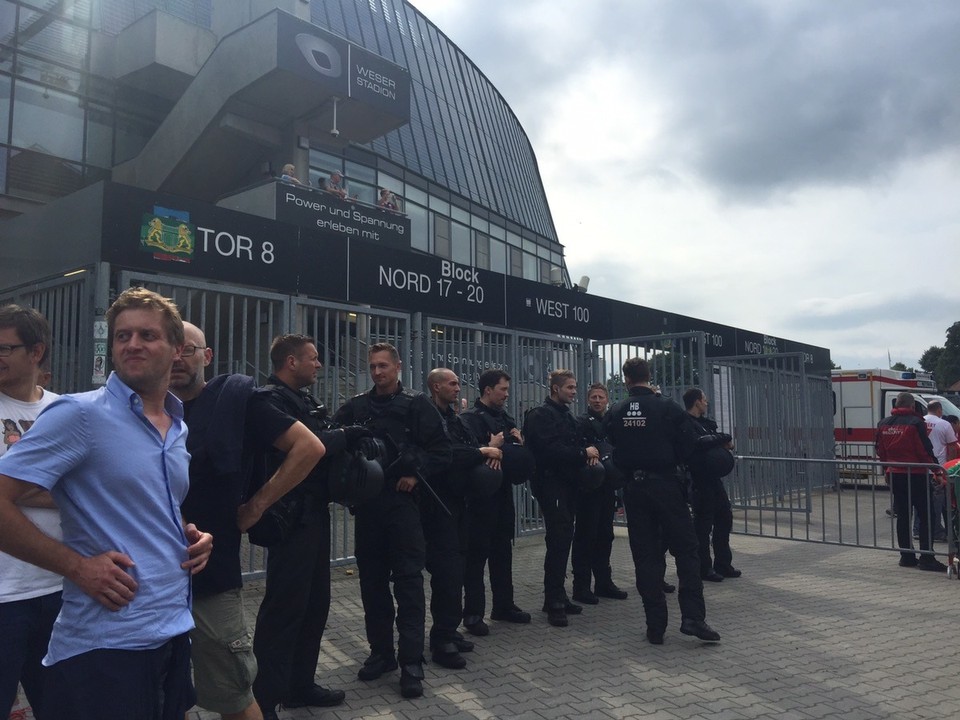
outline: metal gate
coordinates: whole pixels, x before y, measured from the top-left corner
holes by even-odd
[[[120,273],[119,288],[124,289],[135,285],[141,286],[170,298],[176,303],[184,320],[192,323],[203,330],[209,347],[213,350],[213,360],[208,375],[227,373],[240,373],[253,376],[258,384],[263,384],[270,373],[269,347],[274,336],[288,331],[288,296],[258,291],[242,291],[234,287],[160,276],[138,274],[125,271]]]
[[[487,369],[502,369],[511,376],[511,390],[507,408],[521,426],[526,411],[540,404],[549,393],[547,377],[552,370],[563,368],[572,370],[582,385],[588,379],[583,341],[575,338],[524,333],[427,317],[424,326],[425,347],[423,356],[430,368],[446,367],[458,373],[462,388],[461,396],[471,405],[478,396],[478,376]],[[527,484],[513,488],[516,511],[515,533],[521,535],[543,531],[543,523],[535,500]]]
[[[710,362],[713,378],[713,414],[723,428],[732,428],[738,454],[752,457],[829,459],[833,453],[829,378],[809,378],[805,370],[804,359],[801,353],[779,353],[775,354],[712,358]],[[810,514],[812,492],[836,483],[829,466],[815,463],[776,462],[758,462],[744,459],[727,479],[728,492],[735,507]]]
[[[737,452],[742,455],[789,458],[832,458],[832,408],[829,378],[811,378],[806,375],[803,355],[798,353],[706,358],[707,338],[704,332],[682,334],[629,338],[593,344],[594,377],[609,386],[612,403],[626,395],[620,368],[625,358],[637,356],[646,358],[651,365],[653,383],[659,385],[664,395],[681,404],[683,392],[690,387],[700,387],[710,400],[710,413],[722,430],[732,434]],[[828,469],[814,464],[762,464],[741,462],[727,479],[728,491],[735,507],[810,513],[812,489],[833,485],[834,479]]]
[[[712,375],[703,371],[706,367],[705,351],[706,335],[702,331],[676,334],[627,338],[602,342],[596,341],[592,343],[593,381],[607,384],[611,405],[627,395],[621,369],[624,361],[631,357],[642,357],[650,363],[652,382],[659,387],[663,395],[682,405],[682,396],[686,389],[695,386],[701,387],[708,396],[712,398]]]
[[[93,367],[93,342],[90,321],[94,279],[92,272],[86,271],[78,275],[37,284],[15,291],[0,300],[0,304],[14,303],[35,309],[45,316],[50,326],[52,339],[48,362],[51,375],[50,390],[59,393],[78,392],[89,388]]]
[[[402,382],[410,387],[411,377],[407,360],[411,356],[409,315],[296,298],[291,306],[291,331],[314,337],[323,367],[318,374],[318,382],[312,389],[313,394],[325,404],[331,415],[345,402],[354,396],[371,388],[367,358],[369,346],[386,341],[397,347],[406,372]],[[353,517],[345,507],[333,504],[331,508],[331,559],[334,564],[343,564],[353,561],[354,552]]]

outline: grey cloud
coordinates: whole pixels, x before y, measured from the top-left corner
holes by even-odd
[[[641,11],[652,23],[632,60],[658,79],[672,119],[661,146],[665,158],[680,158],[726,195],[753,198],[806,185],[859,183],[892,173],[903,160],[956,145],[960,136],[960,4],[917,6],[903,3],[845,3],[755,4],[713,3],[668,3]]]
[[[760,202],[768,195],[812,185],[844,185],[883,180],[908,159],[960,145],[960,3],[840,2],[829,0],[768,3],[757,0],[635,2],[610,0],[590,4],[556,3],[464,4],[450,35],[501,90],[533,137],[550,119],[542,115],[543,97],[558,92],[570,74],[581,69],[585,57],[626,64],[659,90],[651,102],[666,109],[666,127],[657,142],[653,164],[684,166],[702,177],[724,198]],[[564,36],[551,37],[544,29],[551,13],[567,13],[572,27]],[[541,52],[541,43],[563,43],[569,52]]]
[[[956,318],[957,298],[932,292],[921,294],[904,294],[893,288],[889,293],[878,295],[876,302],[851,308],[845,307],[842,300],[837,301],[835,310],[815,312],[797,311],[788,312],[782,319],[783,326],[799,331],[828,329],[832,332],[854,330],[873,324],[916,323],[919,319],[925,323],[940,322],[944,331]],[[942,340],[931,339],[930,344],[941,344]]]

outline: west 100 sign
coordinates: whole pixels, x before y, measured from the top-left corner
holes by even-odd
[[[428,313],[432,315],[502,325],[504,321],[504,280],[502,275],[429,255],[399,251],[356,240],[350,240],[348,297],[350,301],[361,303]]]

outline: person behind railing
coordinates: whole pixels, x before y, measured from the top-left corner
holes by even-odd
[[[306,184],[299,180],[296,176],[296,170],[294,164],[289,163],[282,166],[280,180],[283,182],[302,186],[306,186]]]
[[[691,506],[698,540],[701,578],[711,582],[720,582],[725,578],[739,578],[742,573],[732,565],[732,553],[729,540],[733,522],[732,507],[722,478],[734,469],[733,447],[731,435],[719,432],[717,423],[706,415],[709,401],[705,393],[699,388],[691,388],[683,394],[684,405],[692,421],[697,437],[695,450],[688,464],[691,481]],[[713,550],[713,559],[711,563],[711,546]]]
[[[323,189],[342,199],[347,199],[347,192],[344,186],[344,180],[343,176],[339,170],[333,170],[330,174],[329,178],[323,181]]]
[[[951,423],[943,417],[942,403],[935,400],[929,403],[927,407],[927,414],[923,417],[927,430],[937,460],[941,465],[960,456],[957,444],[957,436]],[[945,486],[938,486],[933,490],[932,501],[933,505],[930,520],[931,532],[935,541],[946,541],[945,508]],[[919,530],[916,517],[914,527],[914,537],[918,534]]]
[[[876,438],[877,457],[884,463],[891,463],[886,469],[888,480],[892,491],[896,516],[897,544],[901,551],[900,566],[933,571],[945,571],[947,567],[931,554],[922,554],[918,560],[912,548],[910,528],[910,515],[911,505],[919,518],[919,543],[921,551],[930,551],[929,510],[926,478],[929,472],[921,467],[896,466],[892,463],[911,463],[938,464],[924,421],[914,410],[914,398],[910,392],[902,392],[897,397],[891,415],[879,422]],[[945,475],[936,472],[933,477],[938,484],[945,484]]]
[[[394,193],[385,188],[379,188],[379,198],[377,202],[378,207],[393,211],[398,211],[399,207]]]

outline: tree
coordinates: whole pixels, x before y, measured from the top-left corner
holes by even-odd
[[[938,359],[935,373],[938,387],[945,389],[949,387],[960,379],[960,321],[954,323],[947,329],[945,345]]]
[[[907,371],[908,369],[906,365],[903,362],[899,361],[892,364],[890,367],[891,370],[902,371]]]
[[[931,346],[920,356],[919,365],[925,372],[936,373],[939,360],[943,352],[944,348],[939,346]]]

